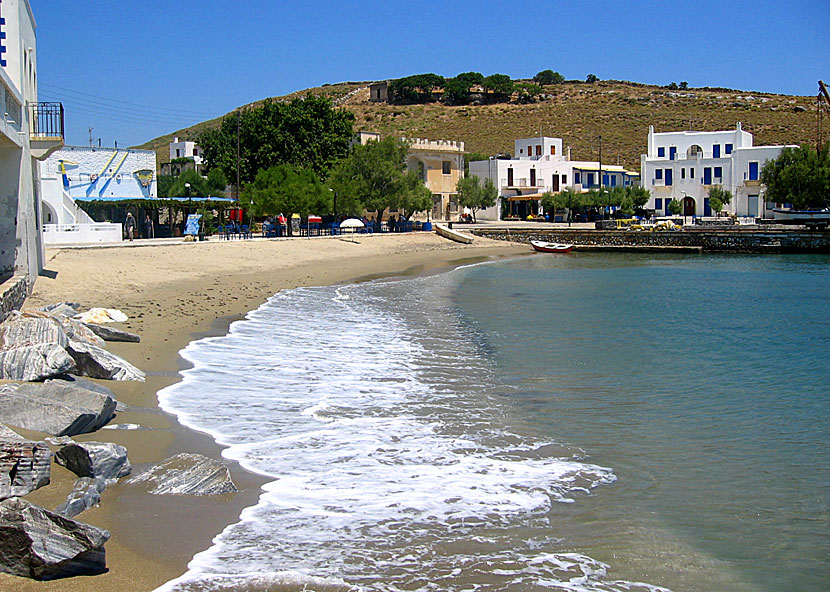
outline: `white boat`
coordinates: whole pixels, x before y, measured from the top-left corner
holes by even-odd
[[[830,209],[814,210],[802,210],[780,209],[773,209],[776,222],[782,224],[801,224],[809,226],[826,227],[830,224]]]
[[[471,244],[474,240],[472,236],[459,232],[441,224],[436,223],[434,226],[436,233],[448,239],[466,244]]]
[[[541,241],[535,241],[530,241],[534,251],[548,253],[569,253],[573,249],[574,245],[570,244],[553,243]]]

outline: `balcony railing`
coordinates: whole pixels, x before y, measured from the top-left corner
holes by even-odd
[[[31,113],[31,120],[30,135],[33,140],[60,139],[64,140],[64,109],[62,103],[39,102],[30,105]]]

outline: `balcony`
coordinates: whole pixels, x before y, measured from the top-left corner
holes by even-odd
[[[64,146],[64,109],[62,103],[51,103],[42,102],[30,104],[30,143],[32,155],[38,160],[44,160],[55,151]]]
[[[536,189],[544,187],[544,182],[540,179],[536,179],[532,184],[528,178],[517,178],[513,180],[512,184],[506,181],[504,183],[503,188],[512,189]]]

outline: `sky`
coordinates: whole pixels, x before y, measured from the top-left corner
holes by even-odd
[[[684,80],[691,86],[725,87],[749,91],[815,96],[819,78],[830,82],[830,0],[659,2],[655,1],[605,2],[421,0],[417,2],[253,0],[181,2],[150,0],[126,2],[75,0],[29,0],[37,23],[39,100],[64,103],[67,145],[89,145],[89,137],[105,146],[133,146],[230,111],[251,102],[329,83],[390,79],[429,71],[448,77],[468,70],[527,79],[548,68],[570,79],[584,79],[590,73],[601,78],[663,85]]]

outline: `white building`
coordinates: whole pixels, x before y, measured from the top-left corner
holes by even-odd
[[[195,142],[189,141],[180,141],[178,137],[174,137],[173,141],[169,145],[169,156],[171,161],[181,158],[186,158],[194,162],[196,170],[200,170],[203,163],[203,157],[201,149]]]
[[[41,166],[41,178],[43,209],[42,219],[45,244],[71,244],[97,242],[116,242],[121,240],[122,233],[121,224],[96,223],[78,206],[77,201],[124,199],[148,199],[157,197],[156,168],[156,155],[150,150],[123,149],[79,146],[66,146],[50,155]]]
[[[41,209],[38,162],[63,145],[63,106],[59,103],[37,103],[37,70],[36,25],[28,0],[1,0],[0,5],[0,283],[10,277],[25,278],[29,292],[42,267],[44,253],[40,231]]]
[[[478,176],[482,181],[487,178],[491,179],[497,188],[500,196],[507,199],[511,208],[526,214],[530,202],[535,202],[534,209],[538,209],[538,203],[545,192],[556,193],[570,187],[579,192],[586,192],[592,189],[604,188],[629,186],[638,182],[639,174],[625,170],[622,166],[602,163],[595,161],[574,161],[570,159],[570,150],[563,149],[563,139],[550,137],[515,139],[515,156],[511,159],[490,158],[486,161],[474,161],[469,164],[470,175]],[[483,220],[497,220],[503,217],[501,199],[496,206],[478,212],[476,218]]]
[[[681,202],[683,216],[710,216],[716,214],[710,209],[708,193],[713,186],[721,186],[732,193],[734,199],[724,207],[728,213],[741,217],[772,217],[772,211],[768,210],[763,198],[764,187],[760,184],[760,173],[766,161],[776,158],[784,146],[753,146],[753,134],[743,131],[740,122],[732,131],[699,132],[692,131],[655,133],[653,126],[649,126],[647,154],[641,155],[641,171],[644,187],[652,193],[646,208],[655,210],[658,215],[668,214],[670,201],[675,198]]]

